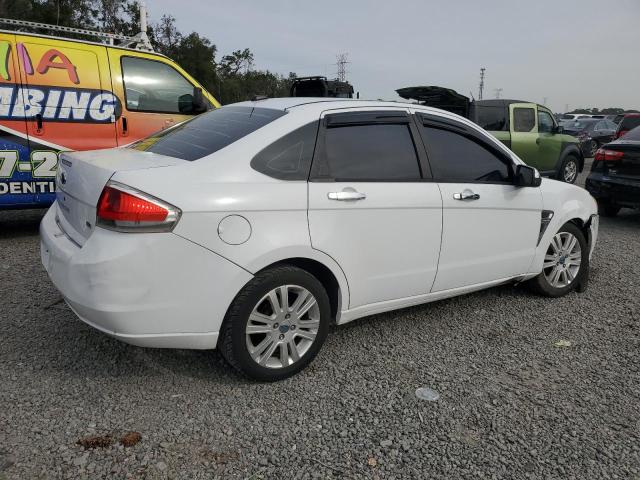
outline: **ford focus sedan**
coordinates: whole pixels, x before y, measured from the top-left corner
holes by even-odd
[[[124,342],[147,347],[218,349],[231,365],[255,379],[270,381],[288,377],[307,366],[321,349],[331,323],[343,324],[360,317],[460,295],[501,284],[526,281],[538,293],[554,298],[585,287],[598,229],[597,204],[583,188],[543,178],[498,141],[468,120],[441,110],[401,103],[290,98],[233,104],[205,114],[124,148],[61,155],[57,199],[41,223],[41,259],[50,277],[76,315],[87,324]]]

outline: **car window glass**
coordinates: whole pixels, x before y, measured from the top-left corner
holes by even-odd
[[[553,120],[550,114],[544,111],[538,111],[538,115],[539,133],[552,133],[554,124]]]
[[[535,110],[532,108],[521,108],[514,108],[513,112],[514,120],[514,132],[531,132],[535,125]]]
[[[640,125],[640,116],[635,116],[633,117],[625,117],[622,121],[620,125],[621,125],[621,130],[629,130],[635,128],[635,127]]]
[[[213,153],[233,143],[287,113],[281,110],[262,108],[226,106],[197,116],[170,129],[161,131],[131,145],[127,147],[190,161],[196,160]]]
[[[193,109],[193,100],[194,86],[171,66],[161,62],[133,57],[122,57],[122,65],[126,102],[126,106],[129,111],[137,111],[167,113],[177,113],[190,114]]]
[[[463,135],[448,130],[425,126],[420,130],[423,134],[434,179],[438,181],[462,183],[511,183],[511,169],[507,161],[500,158],[486,147]]]
[[[495,131],[500,131],[507,130],[507,117],[506,110],[503,106],[481,105],[475,105],[474,122],[486,130]]]
[[[354,125],[326,128],[324,142],[324,155],[328,176],[339,181],[368,181],[417,180],[421,178],[417,155],[408,124],[372,124],[368,125]]]
[[[251,162],[252,168],[266,175],[283,180],[307,180],[315,146],[318,122],[312,122],[291,132],[265,148],[254,157]]]

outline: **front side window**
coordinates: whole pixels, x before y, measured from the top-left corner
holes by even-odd
[[[538,117],[539,133],[552,133],[554,125],[553,119],[549,113],[544,111],[539,110],[538,113]]]
[[[499,157],[488,148],[468,137],[452,131],[428,126],[424,126],[421,131],[423,135],[435,181],[454,183],[511,183],[512,173],[510,162]]]
[[[532,108],[527,108],[519,107],[513,109],[514,125],[514,132],[531,132],[535,126],[535,110]]]
[[[165,113],[188,114],[192,113],[193,105],[194,86],[176,70],[163,62],[134,57],[121,57],[127,111],[134,111]]]
[[[327,176],[338,181],[398,181],[417,180],[421,178],[418,158],[408,124],[370,124],[368,125],[352,125],[327,128],[324,137],[324,160],[326,164]]]
[[[129,148],[150,152],[190,161],[196,160],[213,153],[235,142],[286,114],[284,111],[274,109],[230,106],[216,109],[193,118],[167,130],[163,130],[131,145]]]

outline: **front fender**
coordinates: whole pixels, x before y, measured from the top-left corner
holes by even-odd
[[[592,216],[597,214],[597,205],[594,199],[587,191],[580,187],[555,180],[543,178],[541,186],[541,191],[543,202],[543,209],[553,211],[554,215],[536,247],[536,251],[531,268],[531,273],[541,273],[545,254],[552,238],[564,224],[570,221],[577,221],[583,229],[588,226]],[[587,234],[586,240],[590,243],[595,242]]]

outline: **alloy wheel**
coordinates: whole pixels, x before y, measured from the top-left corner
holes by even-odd
[[[568,232],[559,232],[553,238],[545,256],[543,267],[544,274],[549,284],[555,288],[564,288],[573,282],[578,275],[581,265],[582,253],[580,243],[575,235]]]
[[[577,175],[577,164],[574,160],[570,160],[566,162],[563,173],[563,178],[566,183],[573,183]]]
[[[292,365],[300,360],[310,348],[316,338],[320,324],[320,310],[317,300],[311,292],[303,287],[295,285],[283,285],[271,290],[259,300],[251,312],[245,331],[247,349],[252,359],[261,366],[271,368],[283,368]]]
[[[588,147],[589,155],[590,157],[594,157],[596,152],[598,148],[598,144],[595,140],[591,140],[589,143],[589,149]]]

